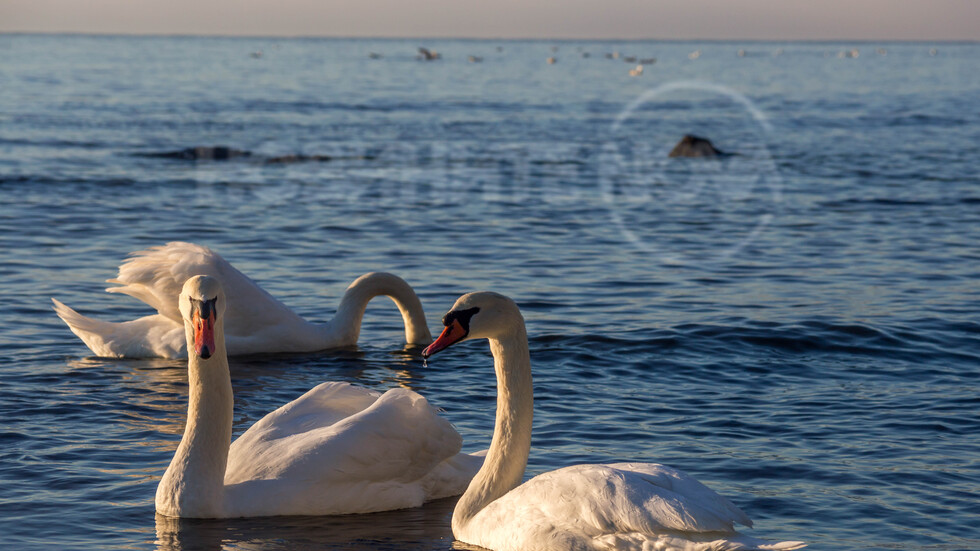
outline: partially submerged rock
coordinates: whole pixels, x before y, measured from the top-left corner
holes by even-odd
[[[264,162],[268,164],[281,164],[311,162],[327,162],[341,160],[374,160],[377,155],[347,155],[337,156],[316,154],[312,155],[294,154],[284,155],[267,158]]]
[[[250,151],[239,150],[224,146],[197,146],[199,147],[186,148],[181,150],[143,154],[144,157],[167,158],[186,160],[226,160],[239,157],[248,157],[252,155]]]
[[[291,154],[289,155],[283,155],[269,158],[265,160],[266,163],[275,164],[295,163],[304,162],[328,162],[335,159],[334,157],[327,155],[313,155]]]
[[[726,153],[721,151],[714,147],[712,143],[708,139],[692,135],[685,135],[675,146],[669,153],[668,157],[713,157],[726,155]]]
[[[372,160],[376,158],[374,154],[356,155],[290,154],[268,157],[261,155],[254,155],[251,151],[239,150],[224,146],[200,146],[171,151],[140,153],[136,153],[137,156],[195,161],[200,160],[226,160],[238,158],[249,158],[255,161],[270,164],[284,164],[314,162],[327,162],[339,160]]]

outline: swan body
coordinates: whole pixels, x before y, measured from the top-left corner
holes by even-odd
[[[148,357],[183,358],[186,354],[183,324],[178,307],[178,296],[185,281],[194,275],[207,275],[219,279],[228,293],[226,336],[227,351],[231,355],[290,352],[310,352],[356,344],[366,304],[374,297],[384,295],[391,297],[398,307],[405,323],[406,341],[410,344],[429,344],[431,338],[420,301],[410,286],[402,279],[392,274],[377,272],[365,274],[354,281],[348,288],[333,319],[325,324],[309,323],[272,296],[215,252],[204,246],[183,242],[173,242],[135,253],[120,266],[118,277],[107,281],[119,286],[107,288],[107,292],[127,294],[142,301],[157,310],[156,314],[121,323],[106,322],[86,317],[53,298],[55,312],[97,356],[143,358]]]
[[[425,501],[461,494],[483,460],[481,456],[460,453],[461,437],[419,394],[400,387],[381,393],[343,383],[324,383],[262,418],[232,443],[233,397],[223,333],[225,297],[216,279],[199,275],[187,281],[179,298],[188,352],[189,405],[185,432],[169,466],[158,485],[155,502],[157,512],[168,517],[215,518],[284,515],[324,515],[372,512],[420,506]]]
[[[530,448],[533,407],[530,360],[524,321],[516,304],[508,298],[494,293],[471,293],[460,298],[444,319],[445,328],[439,338],[422,353],[425,358],[463,340],[486,337],[490,342],[498,384],[497,411],[493,438],[484,463],[457,504],[452,519],[453,534],[459,541],[498,551],[573,550],[577,551],[618,550],[644,551],[657,550],[712,551],[731,550],[788,550],[803,547],[803,542],[767,542],[735,532],[734,523],[752,527],[749,518],[731,502],[679,470],[653,463],[621,463],[602,465],[576,465],[541,474],[521,484]]]

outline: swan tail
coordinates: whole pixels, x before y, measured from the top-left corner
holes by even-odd
[[[423,481],[423,486],[427,501],[460,495],[466,490],[471,480],[483,465],[487,449],[473,454],[460,453],[442,462],[427,475]]]
[[[607,534],[594,538],[593,542],[597,549],[613,551],[626,550],[644,551],[650,549],[670,551],[789,551],[805,547],[806,543],[797,541],[771,542],[736,533],[726,535],[715,533],[692,534],[688,533],[666,533],[658,534],[628,533]]]
[[[182,325],[159,315],[149,316],[128,322],[118,323],[101,321],[84,316],[56,299],[52,298],[54,311],[85,344],[94,354],[100,357],[118,358],[125,357],[155,357],[178,358],[184,354],[184,337]]]
[[[734,551],[748,550],[767,551],[789,551],[806,547],[806,543],[799,541],[792,541],[774,542],[756,538],[738,533],[730,537],[712,543],[718,543],[723,544],[718,549],[726,550],[730,549]]]
[[[112,324],[86,317],[56,299],[52,298],[55,312],[68,326],[73,333],[81,339],[92,352],[101,357],[119,357],[113,351],[110,343],[106,342],[106,336],[113,334]]]

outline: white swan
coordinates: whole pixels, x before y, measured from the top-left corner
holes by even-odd
[[[229,293],[229,317],[226,327],[227,350],[230,355],[288,352],[310,352],[356,344],[367,303],[376,296],[388,295],[400,309],[405,324],[406,340],[409,344],[427,344],[432,341],[421,304],[416,294],[404,280],[392,274],[378,272],[362,275],[348,287],[333,319],[324,324],[315,324],[304,320],[209,248],[191,243],[173,242],[135,253],[120,266],[118,278],[107,281],[121,285],[105,291],[130,295],[155,308],[159,313],[123,323],[111,323],[85,317],[57,300],[52,299],[57,314],[97,356],[142,358],[151,357],[181,358],[186,355],[183,325],[178,308],[178,295],[185,281],[195,275],[207,275],[219,278]]]
[[[226,315],[225,295],[216,278],[195,275],[185,283],[178,302],[188,345],[189,405],[184,435],[156,491],[156,512],[169,517],[215,518],[282,515],[321,515],[371,512],[420,506],[425,501],[461,494],[483,459],[460,453],[460,435],[419,394],[399,387],[383,394],[344,383],[324,383],[262,418],[232,443],[233,397],[223,332]]]
[[[541,474],[521,485],[531,443],[533,397],[529,351],[524,321],[516,304],[510,299],[492,292],[464,294],[444,318],[445,328],[439,338],[422,352],[425,358],[459,341],[477,338],[489,339],[498,385],[497,411],[493,438],[484,463],[457,504],[452,519],[453,534],[460,541],[498,551],[571,550],[677,550],[796,549],[806,545],[801,542],[769,543],[734,532],[734,522],[751,526],[751,521],[732,503],[681,471],[653,463],[622,463],[603,465],[577,465]]]

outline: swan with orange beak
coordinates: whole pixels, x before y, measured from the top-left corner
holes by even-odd
[[[233,442],[234,400],[224,332],[227,321],[233,321],[237,309],[228,306],[222,284],[214,277],[197,275],[185,281],[178,301],[187,339],[188,405],[185,432],[158,486],[155,503],[157,513],[170,517],[204,518],[365,513],[421,506],[424,502],[461,494],[483,461],[483,456],[460,453],[462,439],[453,426],[419,394],[405,388],[392,388],[383,393],[344,382],[325,382],[258,420]]]
[[[533,388],[526,325],[517,304],[508,297],[488,291],[462,295],[443,320],[445,328],[437,340],[422,352],[426,358],[462,340],[488,339],[497,381],[497,407],[493,436],[484,463],[456,504],[451,522],[453,534],[460,542],[496,551],[549,551],[557,549],[584,551],[788,551],[806,546],[800,541],[771,542],[736,532],[735,523],[751,527],[753,522],[736,505],[680,470],[654,463],[578,464],[551,471],[522,482],[531,446],[533,411]]]

